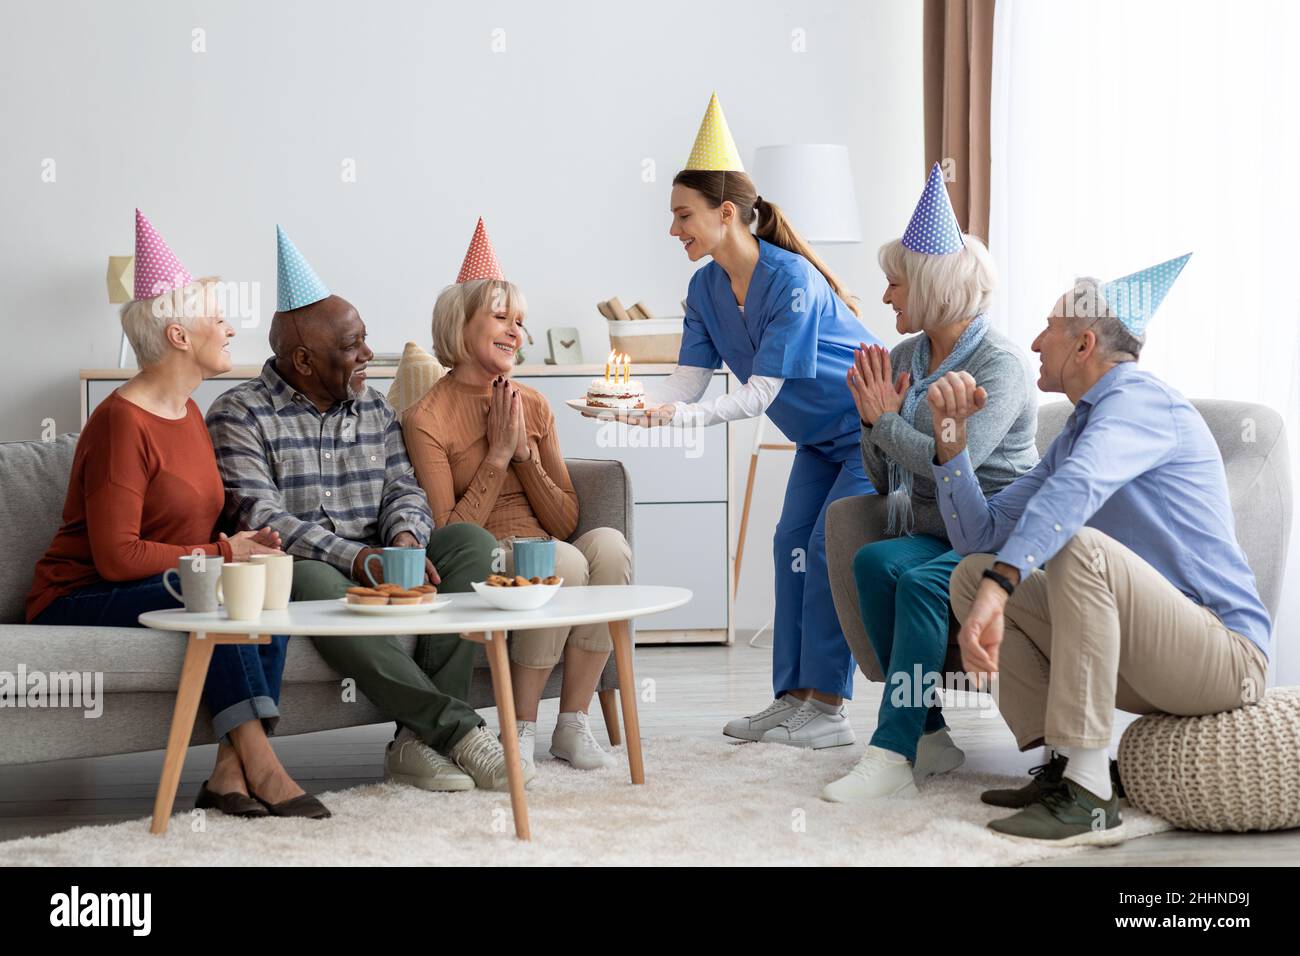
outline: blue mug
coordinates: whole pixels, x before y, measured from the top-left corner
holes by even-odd
[[[384,582],[398,585],[405,589],[412,589],[424,583],[426,549],[418,547],[384,547],[379,554],[370,554],[363,563],[363,569],[372,587],[377,584],[370,569],[371,561],[378,559],[381,563]]]
[[[556,560],[556,548],[554,539],[538,538],[518,538],[513,542],[513,554],[515,574],[530,579],[534,577],[546,578],[555,574]]]

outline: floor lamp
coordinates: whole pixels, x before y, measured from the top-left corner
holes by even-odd
[[[760,452],[765,450],[774,451],[793,451],[796,447],[792,442],[768,443],[763,441],[766,423],[766,417],[760,415],[755,422],[754,438],[746,482],[738,538],[733,578],[733,600],[738,593],[739,581],[756,474]],[[771,627],[773,619],[769,618],[767,622],[750,637],[749,646],[755,646],[760,635]]]
[[[755,153],[753,178],[761,193],[778,205],[810,243],[827,244],[859,243],[862,238],[848,149],[841,145],[815,144],[760,146]],[[793,450],[796,446],[787,442],[766,444],[763,440],[766,419],[762,415],[757,419],[744,497],[733,576],[733,599],[738,592],[741,566],[759,455],[764,450]],[[770,620],[750,638],[750,646],[773,624]]]

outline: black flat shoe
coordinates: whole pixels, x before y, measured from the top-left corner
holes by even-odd
[[[271,816],[282,817],[297,817],[313,819],[325,819],[332,816],[329,810],[313,795],[306,793],[278,804],[272,804],[256,795],[250,788],[250,794]]]
[[[196,798],[195,809],[215,809],[225,815],[248,818],[269,816],[270,812],[261,802],[243,794],[233,793],[219,794],[209,790],[205,779]]]

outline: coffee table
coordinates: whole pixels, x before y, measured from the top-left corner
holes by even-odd
[[[271,635],[353,635],[360,639],[373,635],[455,633],[486,646],[501,728],[516,835],[521,839],[531,839],[516,725],[506,639],[507,632],[608,622],[613,642],[632,784],[644,784],[644,778],[629,620],[685,605],[693,596],[690,590],[677,587],[632,585],[563,587],[548,604],[534,611],[500,611],[476,593],[444,594],[452,603],[427,614],[408,616],[372,616],[349,611],[336,600],[294,602],[284,611],[264,611],[257,621],[231,621],[222,609],[212,613],[189,613],[181,609],[146,612],[138,617],[141,626],[189,634],[151,826],[154,835],[166,832],[213,649],[217,644],[268,643]]]

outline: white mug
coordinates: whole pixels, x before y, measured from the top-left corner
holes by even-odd
[[[287,608],[290,598],[292,586],[294,557],[286,554],[259,554],[251,556],[251,562],[265,566],[266,572],[266,587],[263,610],[282,610]]]
[[[229,620],[256,620],[260,618],[266,594],[267,569],[262,563],[242,562],[231,562],[222,567],[222,588],[225,606]]]

